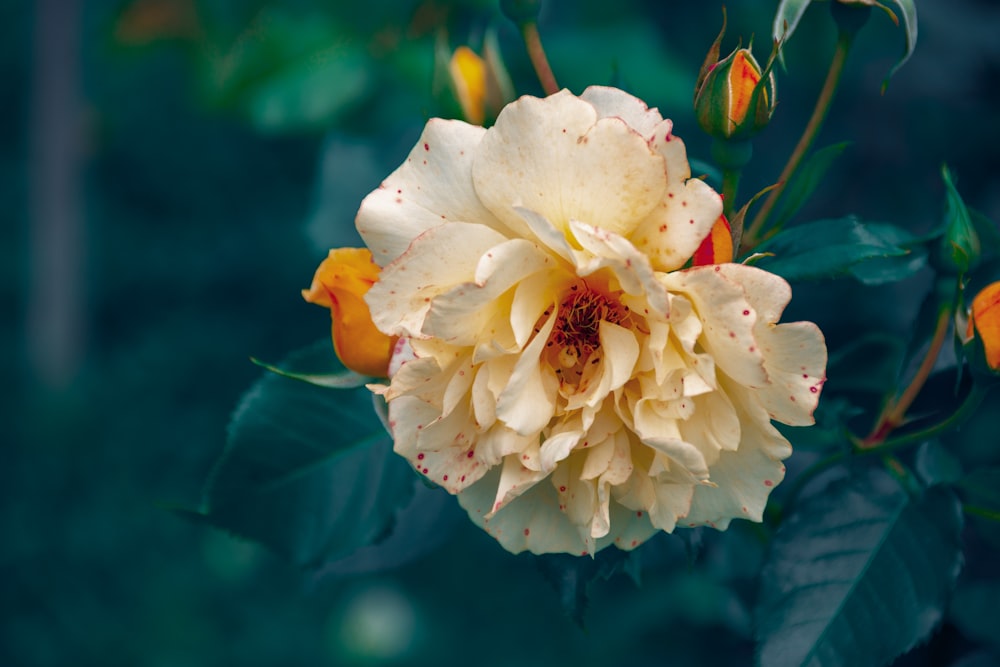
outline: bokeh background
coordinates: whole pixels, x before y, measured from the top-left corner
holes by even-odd
[[[492,27],[519,93],[539,93],[515,30],[488,0],[370,0],[360,3],[248,0],[38,0],[0,3],[0,288],[4,434],[0,475],[0,665],[143,665],[148,666],[411,664],[543,665],[548,664],[747,664],[753,653],[749,606],[757,557],[748,528],[658,539],[646,550],[641,595],[625,574],[594,587],[583,630],[563,613],[559,598],[530,558],[511,556],[459,515],[439,526],[441,546],[403,567],[380,573],[310,577],[258,547],[176,517],[171,507],[198,507],[203,482],[223,448],[228,415],[259,372],[248,357],[275,360],[326,335],[329,315],[298,297],[329,246],[357,243],[352,220],[361,198],[402,160],[427,117],[444,112],[434,85],[434,43],[478,45]],[[834,218],[850,213],[923,231],[939,221],[943,195],[939,165],[950,164],[968,205],[1000,219],[1000,40],[1000,7],[989,0],[919,1],[920,31],[916,53],[880,96],[880,83],[903,49],[903,34],[878,10],[862,33],[819,144],[854,141],[799,219]],[[708,158],[708,142],[692,120],[691,97],[696,72],[721,22],[719,2],[548,1],[540,25],[556,77],[576,93],[591,83],[620,85],[660,107],[695,158]],[[774,123],[758,138],[744,194],[773,182],[808,116],[835,40],[827,8],[817,2],[788,46]],[[926,284],[918,277],[857,308],[816,288],[798,293],[793,315],[817,315],[833,345],[863,327],[907,332]],[[730,0],[727,50],[751,38],[764,59],[775,2]],[[947,626],[911,664],[932,664],[957,633]]]

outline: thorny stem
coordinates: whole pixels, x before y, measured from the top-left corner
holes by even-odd
[[[741,254],[750,250],[758,243],[778,231],[777,227],[770,229],[765,237],[761,237],[762,229],[789,181],[813,143],[826,117],[837,89],[852,42],[852,36],[842,31],[839,36],[826,78],[809,121],[794,150],[779,177],[776,187],[771,191],[752,221],[744,236]]]
[[[546,95],[552,95],[560,90],[547,59],[539,34],[537,22],[533,21],[526,21],[520,25],[527,52],[543,89]]]

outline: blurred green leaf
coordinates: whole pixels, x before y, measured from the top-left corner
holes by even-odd
[[[361,387],[374,379],[367,376],[361,375],[348,369],[326,373],[297,372],[266,363],[254,358],[250,358],[253,363],[269,371],[281,376],[301,381],[321,387],[337,389],[347,389]],[[308,349],[311,357],[314,349],[320,354],[330,356],[333,352],[332,344],[327,339]]]
[[[797,213],[800,208],[806,203],[817,187],[823,180],[831,165],[847,148],[851,142],[841,142],[823,148],[812,153],[792,177],[782,193],[781,203],[771,224],[779,229]]]
[[[931,632],[942,618],[946,598],[963,563],[960,542],[962,515],[955,495],[945,487],[933,487],[918,497],[909,496],[888,474],[877,467],[857,476],[839,479],[798,505],[777,531],[762,576],[757,612],[758,664],[768,667],[812,665],[883,665],[911,649]]]
[[[962,478],[963,471],[960,461],[936,440],[930,440],[921,444],[916,453],[914,465],[917,473],[925,485],[930,486],[941,484],[953,484]]]
[[[831,352],[828,364],[828,380],[825,386],[825,391],[870,393],[882,396],[895,389],[906,346],[905,342],[898,337],[878,332],[874,332],[859,336]]]
[[[411,498],[417,481],[407,463],[392,452],[392,444],[373,408],[371,393],[367,389],[332,390],[269,373],[253,385],[242,399],[229,424],[226,450],[216,467],[206,493],[204,517],[211,524],[263,544],[297,564],[313,568],[345,556],[388,535],[397,512]],[[315,345],[289,357],[283,366],[294,373],[303,368],[335,374],[338,366],[328,348],[323,356]]]
[[[787,41],[794,32],[802,16],[813,0],[781,0],[775,14],[772,26],[772,38],[776,41]],[[782,55],[779,51],[779,57]]]
[[[971,472],[960,481],[959,488],[963,497],[969,504],[982,509],[1000,514],[1000,468],[994,467],[980,468]]]
[[[968,639],[980,642],[1000,648],[1000,634],[998,636],[995,611],[997,603],[1000,598],[1000,579],[972,579],[961,583],[954,593],[949,609],[949,618]]]
[[[566,554],[547,554],[527,557],[534,558],[541,573],[557,592],[563,610],[577,625],[583,628],[589,588],[592,583],[600,579],[605,580],[618,573],[630,574],[634,581],[638,581],[638,556],[636,551],[628,552],[613,548],[598,551],[593,558],[582,557]]]
[[[918,27],[915,3],[914,0],[890,0],[898,7],[902,16],[902,21],[905,39],[905,48],[904,53],[899,60],[893,67],[882,84],[882,92],[884,93],[892,76],[902,67],[912,54],[916,46],[918,31]]]
[[[850,274],[852,268],[863,262],[886,257],[899,257],[907,255],[908,251],[892,240],[904,232],[894,230],[891,225],[863,223],[852,216],[839,219],[821,220],[794,226],[784,230],[758,246],[755,252],[769,255],[759,257],[755,264],[761,268],[781,276],[790,281],[799,281],[834,277]]]
[[[238,110],[259,130],[274,132],[325,129],[341,114],[357,106],[375,86],[372,63],[363,44],[351,38],[327,16],[316,12],[298,14],[272,7],[260,13],[232,44],[224,48],[205,51],[201,63],[203,86],[210,101],[219,106]]]
[[[874,258],[852,265],[849,270],[851,276],[867,286],[879,285],[898,281],[908,278],[927,266],[928,262],[928,251],[923,239],[920,239],[909,232],[895,225],[879,223],[869,223],[868,227],[884,240],[908,251],[907,254],[880,258]]]

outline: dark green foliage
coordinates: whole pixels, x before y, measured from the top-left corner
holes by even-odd
[[[942,618],[947,598],[962,565],[960,535],[962,520],[959,503],[951,491],[937,486],[913,497],[883,470],[875,469],[834,482],[795,507],[776,534],[762,574],[756,617],[759,644],[758,663],[763,667],[846,665],[883,665],[925,640]]]
[[[912,240],[912,236],[903,230],[885,223],[864,223],[853,217],[839,219],[814,221],[786,229],[757,247],[755,251],[766,255],[755,260],[755,265],[792,281],[813,280],[851,275],[866,283],[879,283],[899,280],[913,274],[923,263],[913,266],[903,240]],[[897,261],[876,269],[867,269],[867,263],[889,258]],[[854,272],[860,269],[865,271],[859,275]]]
[[[226,451],[213,474],[206,494],[204,514],[208,523],[258,541],[300,565],[316,568],[384,538],[392,527],[397,511],[410,499],[417,479],[407,463],[392,452],[392,442],[372,408],[373,395],[364,387],[337,391],[270,373],[257,382],[242,399],[229,426]],[[291,357],[286,365],[292,369],[303,367],[321,368],[322,351],[315,346]],[[325,346],[326,366],[333,358],[332,347]]]

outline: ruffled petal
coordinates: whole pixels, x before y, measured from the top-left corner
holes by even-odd
[[[555,260],[534,243],[524,239],[510,239],[488,250],[479,260],[473,281],[460,284],[434,298],[423,329],[424,333],[453,345],[466,346],[475,345],[482,338],[495,338],[497,333],[486,326],[498,309],[510,313],[510,302],[505,300],[497,301],[503,294],[533,274],[553,267]]]
[[[580,97],[594,106],[599,118],[616,117],[622,119],[630,127],[648,140],[653,134],[658,125],[664,120],[656,108],[651,109],[641,100],[619,89],[605,86],[589,86]]]
[[[475,224],[445,223],[426,231],[413,241],[409,248],[393,262],[384,268],[380,279],[365,296],[375,324],[382,331],[391,335],[407,335],[413,337],[426,337],[423,331],[425,318],[435,297],[462,283],[473,281],[480,257],[490,249],[506,241],[506,237],[487,226]]]
[[[707,353],[715,360],[716,367],[740,383],[748,386],[761,387],[768,382],[762,350],[754,335],[754,327],[757,317],[749,303],[742,287],[728,278],[721,270],[721,264],[676,272],[663,276],[662,281],[672,292],[683,294],[691,303],[703,327],[699,340]]]
[[[523,97],[505,108],[481,142],[473,166],[473,179],[480,201],[512,229],[524,232],[524,222],[513,207],[524,207],[539,213],[559,228],[567,229],[570,219],[584,220],[620,234],[627,234],[661,202],[666,184],[662,156],[648,148],[645,139],[619,118],[598,118],[595,107],[565,91],[545,98]]]
[[[649,146],[664,158],[667,185],[664,196],[657,206],[635,228],[629,237],[638,249],[645,253],[655,270],[667,272],[681,268],[693,255],[710,232],[717,219],[722,215],[722,199],[713,189],[701,180],[690,178],[690,171],[683,142],[672,134],[672,123],[666,119],[654,130]]]
[[[356,219],[357,229],[379,265],[384,266],[397,259],[420,234],[445,222],[473,222],[504,230],[503,225],[480,203],[472,183],[472,163],[486,129],[455,120],[431,119],[427,124],[419,140],[404,163],[384,181],[381,186],[363,200]]]

